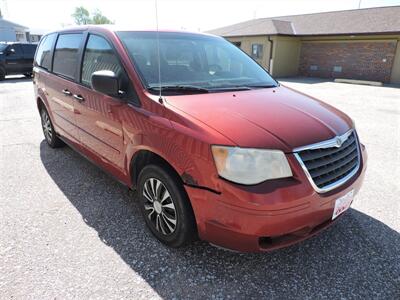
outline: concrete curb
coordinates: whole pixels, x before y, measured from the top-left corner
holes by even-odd
[[[359,80],[349,79],[342,79],[338,78],[333,80],[335,81],[333,82],[341,83],[358,84],[364,85],[379,86],[383,86],[383,84],[382,82],[372,81]]]

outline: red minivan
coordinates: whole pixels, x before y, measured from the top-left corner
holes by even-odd
[[[351,204],[361,185],[366,167],[367,154],[357,135],[353,121],[342,112],[325,103],[281,85],[240,49],[222,38],[205,34],[169,31],[146,31],[120,30],[112,27],[84,26],[51,33],[43,37],[37,50],[34,65],[34,90],[45,139],[50,147],[57,147],[67,144],[110,173],[118,180],[139,193],[138,201],[146,223],[154,236],[167,245],[174,247],[182,246],[197,238],[225,248],[246,252],[265,251],[283,247],[310,237],[333,223]]]

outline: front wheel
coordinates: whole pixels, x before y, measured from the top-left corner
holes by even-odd
[[[42,128],[45,139],[47,143],[51,148],[55,148],[62,147],[64,144],[59,138],[56,134],[52,123],[48,113],[46,109],[43,106],[40,111],[41,120]]]
[[[167,245],[173,247],[180,247],[186,245],[195,239],[197,236],[196,224],[191,205],[182,184],[175,174],[167,168],[162,168],[156,165],[149,165],[142,170],[139,176],[138,189],[140,201],[140,207],[146,223],[153,235],[162,242]]]

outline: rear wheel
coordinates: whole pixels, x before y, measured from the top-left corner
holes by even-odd
[[[41,120],[42,128],[45,139],[47,143],[51,148],[55,148],[62,147],[64,144],[57,136],[55,132],[54,128],[48,113],[46,109],[43,106],[40,111]]]
[[[197,235],[196,225],[194,215],[189,200],[179,179],[174,173],[167,168],[162,168],[156,165],[149,165],[142,170],[139,176],[138,190],[140,201],[140,207],[146,223],[153,235],[162,242],[167,245],[173,247],[179,247],[184,246],[196,239]]]
[[[4,69],[1,67],[0,68],[0,81],[4,80],[5,78],[6,73]]]
[[[24,73],[24,76],[27,78],[32,78],[32,73]]]

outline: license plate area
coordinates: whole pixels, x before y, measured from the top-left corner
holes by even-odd
[[[348,210],[354,198],[354,190],[352,190],[343,196],[337,199],[336,198],[334,210],[332,216],[332,220],[333,220],[343,213],[347,210]]]

